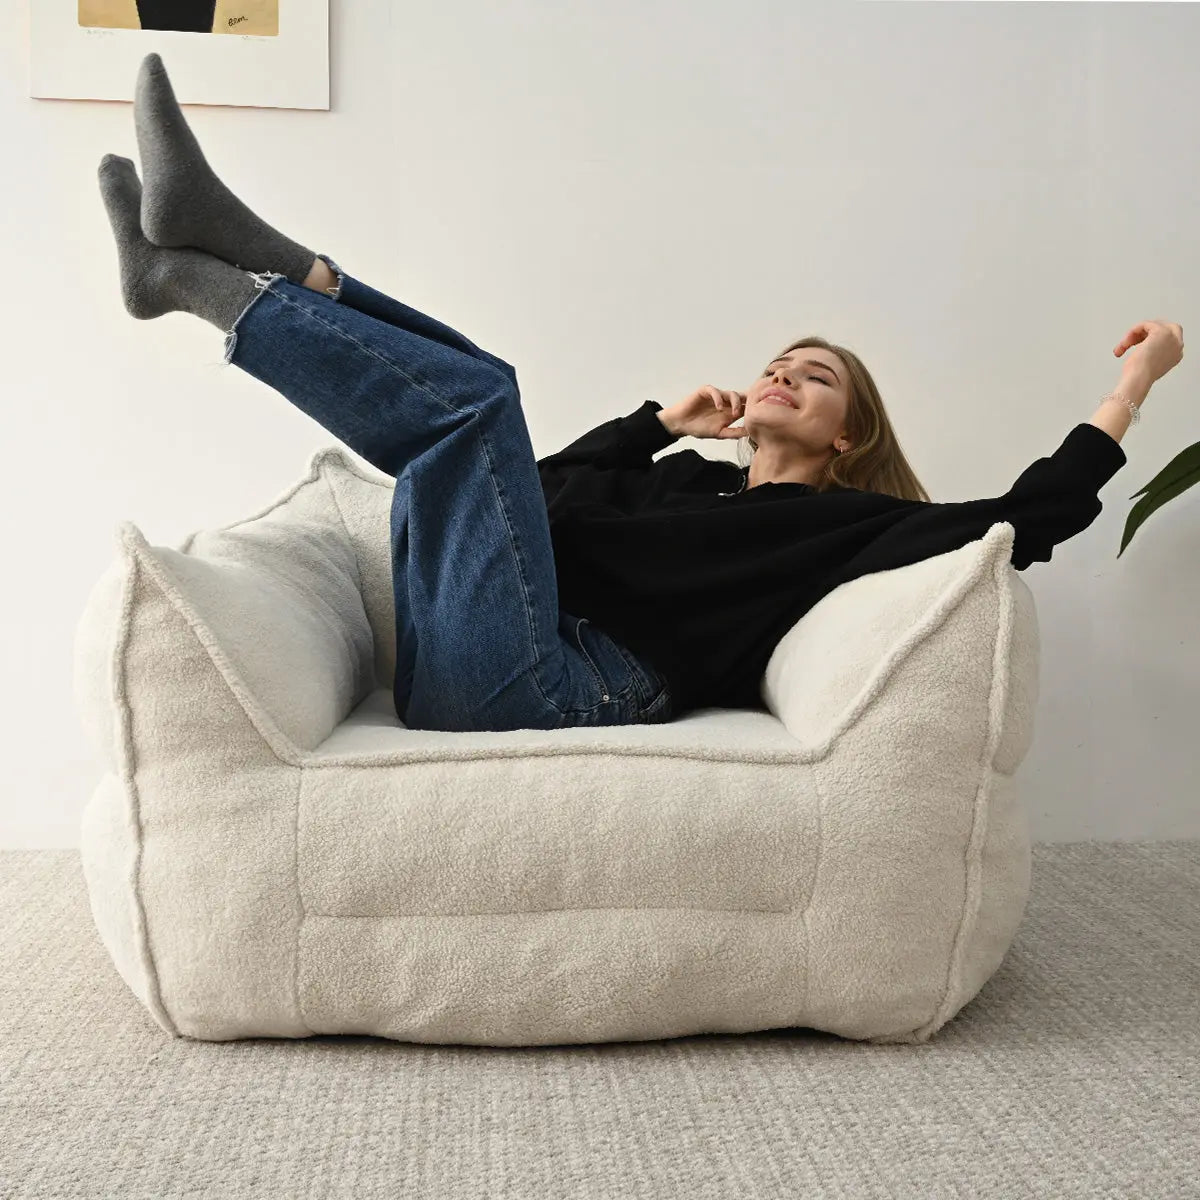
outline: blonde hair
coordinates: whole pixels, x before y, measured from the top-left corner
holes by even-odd
[[[849,379],[849,398],[846,423],[847,433],[853,443],[852,448],[840,453],[834,452],[815,487],[819,493],[838,486],[891,495],[897,498],[930,502],[930,497],[914,473],[901,449],[875,382],[861,360],[851,351],[817,336],[811,336],[792,343],[778,357],[786,356],[791,350],[808,347],[823,348],[837,355],[847,368]],[[743,455],[742,445],[748,441],[752,453],[758,445],[748,436],[738,441],[738,465],[748,466],[752,455]]]

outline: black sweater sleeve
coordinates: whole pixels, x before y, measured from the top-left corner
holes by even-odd
[[[652,456],[679,438],[667,430],[657,415],[662,406],[649,400],[632,413],[603,423],[589,431],[557,453],[537,461],[537,465],[547,503],[551,502],[574,469],[584,465],[599,469],[624,469],[649,468],[653,465]]]
[[[1049,562],[1054,547],[1088,528],[1103,509],[1097,493],[1128,460],[1115,438],[1088,421],[1072,428],[1054,454],[1035,460],[1002,496],[955,503],[921,504],[856,553],[850,571],[851,577],[917,561],[953,550],[983,537],[993,524],[1006,521],[1014,527],[1014,541],[1010,561],[1018,572],[1035,562]]]

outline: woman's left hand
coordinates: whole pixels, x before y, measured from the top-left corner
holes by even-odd
[[[1183,334],[1181,325],[1159,320],[1152,320],[1139,323],[1129,330],[1114,349],[1114,354],[1120,358],[1130,346],[1139,346],[1138,352],[1126,360],[1125,369],[1144,371],[1151,384],[1171,370],[1181,361],[1183,354]]]

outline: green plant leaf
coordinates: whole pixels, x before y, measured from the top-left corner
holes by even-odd
[[[1146,485],[1131,497],[1143,495],[1142,499],[1133,507],[1128,515],[1117,559],[1123,553],[1137,528],[1157,509],[1184,491],[1200,482],[1200,443],[1195,443],[1182,451],[1173,459]]]

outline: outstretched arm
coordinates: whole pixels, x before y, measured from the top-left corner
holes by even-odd
[[[1132,421],[1132,415],[1125,404],[1110,394],[1101,404],[1089,422],[1104,431],[1119,443]],[[1145,373],[1131,367],[1123,370],[1116,392],[1132,402],[1139,410],[1153,383]]]

